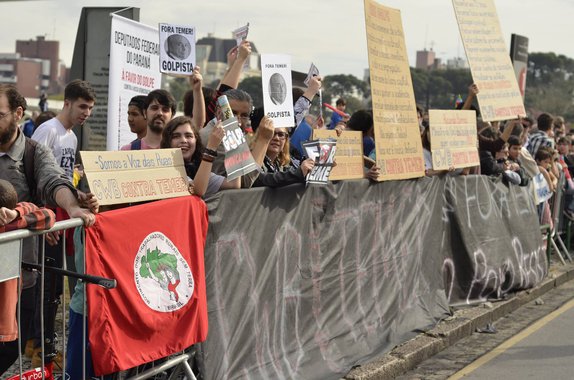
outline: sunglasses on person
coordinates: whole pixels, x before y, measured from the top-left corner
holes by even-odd
[[[285,139],[287,136],[288,135],[287,132],[274,132],[274,136],[276,136],[280,139]]]

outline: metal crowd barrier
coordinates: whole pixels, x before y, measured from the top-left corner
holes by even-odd
[[[66,277],[74,277],[83,282],[95,284],[108,288],[116,287],[116,280],[81,274],[67,270],[66,263],[66,233],[61,234],[62,268],[48,267],[45,263],[45,253],[46,235],[53,232],[64,231],[84,225],[81,219],[77,218],[55,223],[54,227],[48,230],[40,231],[32,231],[23,229],[0,234],[0,282],[14,278],[22,278],[22,270],[35,271],[39,274],[36,280],[39,285],[40,308],[39,312],[40,326],[41,367],[24,371],[23,367],[22,348],[26,343],[21,341],[21,281],[18,282],[18,304],[17,311],[18,333],[18,354],[17,369],[15,364],[3,375],[14,379],[40,378],[49,380],[54,379],[53,363],[46,364],[44,359],[45,351],[45,332],[44,309],[45,275],[48,271],[62,276],[61,310],[57,311],[63,316],[60,330],[55,326],[54,331],[58,334],[61,330],[62,348],[62,373],[65,373],[66,363],[66,343],[67,339],[66,330],[67,315],[66,288]],[[38,264],[22,262],[22,249],[24,239],[34,239],[34,244],[38,249]],[[83,338],[83,367],[85,372],[85,338],[87,309],[84,301]],[[84,373],[82,378],[86,379],[86,374]],[[34,333],[31,331],[30,339]]]
[[[566,184],[566,180],[564,172],[560,170],[558,181],[555,194],[549,201],[552,223],[552,228],[550,229],[548,238],[552,248],[557,254],[562,264],[565,264],[565,258],[570,262],[572,262],[572,258],[560,235],[563,233],[563,216],[565,204],[565,195],[564,193]]]
[[[66,263],[66,233],[61,234],[62,244],[61,252],[63,268],[56,268],[45,265],[45,252],[46,234],[58,231],[63,231],[82,226],[83,222],[80,218],[76,218],[55,223],[54,227],[49,230],[40,231],[18,230],[4,233],[0,233],[0,282],[10,278],[22,277],[22,270],[38,271],[39,275],[37,279],[39,283],[40,311],[41,368],[24,369],[22,354],[22,347],[27,343],[21,341],[21,282],[18,286],[18,306],[17,310],[18,332],[18,361],[7,372],[2,375],[2,379],[39,379],[52,380],[60,378],[67,380],[78,380],[65,375],[66,361],[66,350],[67,294],[71,294],[70,290],[66,291],[66,277],[74,277],[81,281],[101,286],[110,289],[116,287],[116,280],[81,274],[67,270]],[[61,333],[62,345],[62,375],[55,375],[53,369],[53,363],[45,364],[44,355],[45,350],[44,307],[45,273],[49,271],[62,276],[62,284],[61,309],[62,323],[57,332]],[[115,379],[135,379],[140,380],[152,378],[171,379],[180,379],[184,378],[195,380],[195,376],[188,362],[192,359],[192,354],[184,352],[160,361],[157,365],[153,363],[140,366],[124,373],[110,376]],[[23,240],[28,238],[41,239],[40,245],[37,240],[34,244],[39,247],[38,251],[38,264],[21,262]],[[82,349],[82,364],[83,372],[82,379],[86,379],[86,342],[87,308],[85,290],[84,286],[83,328]],[[83,241],[85,242],[85,231],[82,230]],[[85,260],[83,273],[85,273]]]

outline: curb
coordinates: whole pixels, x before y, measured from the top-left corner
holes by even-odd
[[[414,368],[423,361],[431,357],[465,337],[469,336],[478,328],[495,321],[524,305],[538,298],[549,291],[565,283],[574,279],[574,264],[569,264],[551,269],[547,278],[534,288],[517,292],[510,300],[498,301],[494,304],[486,303],[465,309],[455,311],[452,318],[442,321],[435,327],[398,346],[377,360],[357,367],[350,371],[343,379],[350,380],[383,380],[392,379]]]

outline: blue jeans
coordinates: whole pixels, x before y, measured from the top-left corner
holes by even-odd
[[[69,309],[69,318],[68,339],[66,357],[66,372],[68,375],[70,380],[75,380],[82,379],[82,363],[83,341],[82,337],[83,323],[83,315],[75,312],[71,309]],[[86,326],[86,345],[85,349],[86,355],[86,378],[95,377],[94,373],[91,354],[89,349],[87,324]]]

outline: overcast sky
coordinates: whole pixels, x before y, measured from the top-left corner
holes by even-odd
[[[244,0],[240,1],[222,0],[174,0],[100,1],[74,0],[45,0],[0,2],[0,10],[2,14],[0,52],[14,52],[16,39],[33,39],[40,34],[60,42],[60,58],[69,66],[71,62],[76,32],[82,6],[132,6],[140,8],[141,22],[154,26],[161,22],[196,26],[198,38],[213,32],[217,37],[229,38],[231,30],[250,22],[249,39],[255,43],[260,53],[282,53],[291,55],[293,69],[306,72],[311,62],[315,63],[323,75],[349,73],[362,78],[364,70],[368,65],[366,46],[363,0]],[[504,37],[509,47],[511,32],[527,36],[530,40],[529,50],[537,52],[553,52],[574,58],[574,25],[571,18],[574,13],[574,0],[495,0]],[[417,50],[433,48],[439,58],[446,59],[465,55],[458,31],[451,0],[380,0],[381,4],[401,10],[410,64],[414,66]]]

